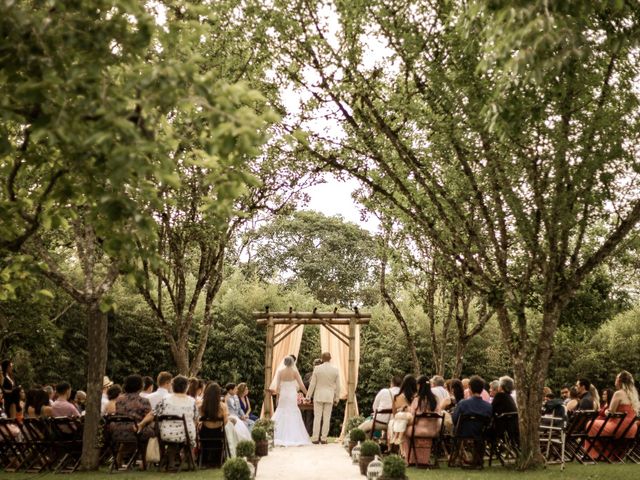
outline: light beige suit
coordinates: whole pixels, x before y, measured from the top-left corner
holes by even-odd
[[[339,398],[340,387],[339,370],[327,362],[326,362],[314,368],[307,395],[308,400],[313,397],[314,407],[314,418],[312,440],[317,441],[317,440],[326,441],[329,430],[331,414],[333,405],[338,402]],[[322,431],[320,434],[320,426],[322,423]]]

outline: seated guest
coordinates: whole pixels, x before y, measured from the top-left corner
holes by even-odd
[[[489,383],[489,395],[492,403],[494,398],[497,393],[498,393],[498,389],[500,384],[499,380],[494,380]]]
[[[398,394],[395,395],[392,406],[392,419],[388,434],[390,438],[390,443],[398,445],[402,443],[409,419],[412,417],[410,410],[411,405],[417,392],[417,381],[413,375],[406,375],[403,380]]]
[[[250,431],[252,429],[255,422],[245,415],[241,407],[240,402],[238,396],[238,387],[235,383],[230,383],[226,385],[226,389],[227,393],[225,399],[228,411],[230,416],[238,419],[244,423]]]
[[[49,395],[43,389],[38,389],[36,390],[32,390],[28,400],[25,404],[25,413],[28,418],[45,418],[53,416],[53,410],[49,402]]]
[[[3,408],[8,418],[16,418],[20,409],[20,405],[19,390],[17,390],[13,374],[13,361],[6,359],[2,361],[1,367],[3,379],[2,380],[2,388],[4,404]]]
[[[103,379],[102,397],[101,400],[101,414],[105,416],[105,409],[108,402],[107,392],[108,388],[112,386],[113,382],[110,380],[108,376],[104,376]]]
[[[151,411],[150,403],[147,399],[140,396],[143,385],[142,377],[136,374],[127,376],[124,381],[123,386],[124,393],[119,396],[115,402],[117,415],[125,415],[131,417],[136,423],[140,423]],[[143,439],[147,439],[155,435],[151,426],[147,425],[144,429],[139,429],[140,435]],[[125,441],[130,441],[130,435],[126,435],[124,430],[118,429],[113,433],[117,440],[118,436],[127,437]]]
[[[569,402],[571,398],[570,397],[570,393],[571,385],[567,384],[566,384],[561,388],[560,395],[560,396],[566,406]]]
[[[449,397],[449,393],[445,387],[445,382],[444,378],[440,375],[436,375],[431,378],[430,382],[431,386],[431,390],[439,404],[444,400]]]
[[[566,406],[561,398],[555,398],[553,391],[549,388],[550,392],[545,393],[545,400],[543,404],[542,411],[543,416],[551,416],[556,418],[552,420],[543,418],[540,424],[547,425],[551,425],[558,427],[563,426],[567,419],[567,411]]]
[[[225,432],[230,441],[227,442],[235,457],[235,447],[237,444],[237,439],[233,425],[226,426],[229,420],[226,404],[223,402],[222,391],[220,386],[215,382],[208,385],[205,390],[202,404],[199,410],[200,416],[200,429],[199,433],[202,462],[205,466],[218,467],[222,466],[222,461],[224,457],[224,440]]]
[[[187,426],[187,430],[190,444],[195,447],[197,439],[196,432],[196,427],[198,415],[195,399],[186,394],[189,385],[189,381],[186,376],[178,375],[172,379],[172,387],[173,393],[164,398],[153,411],[147,414],[144,419],[139,425],[139,430],[141,430],[153,422],[154,418],[164,415],[174,415],[185,418]],[[175,443],[181,443],[186,441],[185,434],[184,425],[182,421],[163,421],[160,425],[160,436],[163,441]]]
[[[242,419],[243,414],[237,397],[237,386],[233,383],[229,383],[225,386],[226,394],[224,400],[226,405],[230,421],[234,426],[235,431],[240,440],[251,440],[251,434],[245,423]]]
[[[196,400],[196,404],[199,405],[201,403],[205,385],[203,380],[193,377],[189,378],[189,385],[186,393],[190,396]]]
[[[594,400],[590,391],[591,384],[590,381],[584,378],[582,378],[577,381],[576,386],[578,391],[579,401],[578,406],[578,410],[594,410]]]
[[[633,424],[627,433],[625,438],[631,439],[636,437],[637,430],[636,417],[640,412],[640,402],[633,377],[628,371],[623,371],[618,374],[615,381],[616,391],[611,398],[610,405],[608,412],[617,413],[621,412],[626,414],[624,417],[607,419],[595,419],[589,430],[589,436],[595,436],[599,431],[601,435],[610,436],[615,434],[615,438],[621,438],[626,429]],[[585,444],[585,448],[592,459],[597,460],[600,456],[602,448],[593,448],[588,440]],[[606,423],[602,432],[600,430],[604,422]],[[608,453],[613,454],[613,450]]]
[[[409,424],[405,433],[405,438],[401,450],[402,455],[409,464],[416,462],[423,465],[431,464],[431,455],[432,439],[437,437],[440,431],[441,421],[427,418],[416,418],[417,415],[434,412],[439,413],[438,408],[438,401],[433,393],[428,376],[422,375],[417,380],[417,393],[411,404],[410,410],[413,416],[413,420]],[[414,448],[410,448],[411,436],[415,434],[414,444]]]
[[[49,397],[49,402],[51,406],[55,400],[55,390],[53,386],[49,385],[44,385],[43,390],[47,393]]]
[[[573,412],[577,410],[578,410],[579,402],[579,397],[578,390],[576,386],[572,386],[569,390],[569,400],[566,404],[566,408],[568,412]]]
[[[74,404],[82,416],[83,415],[84,415],[86,408],[86,396],[87,398],[86,392],[80,390],[76,392],[74,399]]]
[[[252,410],[249,397],[249,391],[248,387],[246,383],[239,383],[237,389],[238,397],[240,404],[241,409],[245,416],[254,422],[259,419],[256,415],[252,414]]]
[[[504,376],[499,379],[498,391],[496,394],[491,405],[492,411],[494,417],[502,414],[511,413],[517,413],[517,407],[511,393],[514,388],[514,380],[510,377]],[[509,436],[513,442],[519,442],[519,429],[517,416],[509,421],[502,421],[496,420],[493,433],[496,437],[501,438],[505,432],[509,434]]]
[[[593,409],[595,410],[599,410],[600,408],[600,397],[597,389],[594,384],[590,384],[589,391],[593,400]]]
[[[602,393],[600,407],[598,416],[602,418],[606,416],[606,412],[609,408],[609,404],[614,394],[613,390],[609,388],[604,388],[606,389],[602,389]]]
[[[453,423],[457,426],[458,419],[465,414],[470,414],[482,416],[490,418],[493,414],[492,405],[486,402],[482,398],[482,392],[484,389],[484,380],[480,377],[474,374],[469,381],[469,388],[471,393],[471,397],[460,402],[457,406],[453,414]],[[479,430],[480,426],[474,423],[463,424],[460,431],[455,432],[457,436],[466,437],[478,437],[482,435],[482,431]]]
[[[459,379],[451,379],[446,382],[447,389],[449,394],[448,398],[446,398],[440,403],[439,408],[440,410],[444,411],[444,410],[452,412],[457,404],[463,400],[464,400],[464,387],[462,383]]]
[[[149,376],[144,376],[143,379],[143,389],[141,393],[141,397],[147,398],[154,390],[154,386],[153,379]]]
[[[81,416],[76,407],[76,406],[69,402],[69,398],[71,393],[71,388],[68,382],[63,382],[56,385],[55,391],[56,389],[57,398],[51,407],[52,409],[52,415],[56,417],[76,417]]]
[[[157,383],[158,387],[156,391],[148,395],[147,398],[149,401],[152,409],[155,409],[158,404],[165,398],[170,394],[171,384],[173,378],[171,373],[165,371],[158,373],[157,379]]]
[[[395,374],[390,381],[390,387],[381,389],[377,394],[372,405],[372,411],[388,410],[392,409],[394,398],[400,391],[400,385],[402,381],[400,377]],[[391,416],[390,414],[380,414],[376,416],[376,430],[386,430]],[[373,426],[373,415],[357,427],[366,432],[370,432]]]
[[[104,415],[112,415],[116,413],[116,402],[122,392],[121,386],[117,384],[113,384],[108,388],[106,393],[108,401],[104,409]]]

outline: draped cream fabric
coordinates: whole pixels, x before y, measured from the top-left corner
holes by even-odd
[[[274,347],[272,365],[272,383],[276,376],[278,365],[279,367],[285,357],[292,354],[298,357],[301,344],[304,326],[300,324],[295,330]],[[280,324],[276,324],[274,338],[278,339],[278,334],[286,329],[290,325]],[[261,415],[262,417],[264,414],[264,406],[263,404]],[[273,415],[273,404],[271,404],[271,412]]]
[[[321,348],[322,352],[329,352],[332,358],[331,363],[339,370],[341,387],[340,398],[346,400],[348,396],[348,371],[349,347],[341,341],[325,327],[321,327],[320,332]],[[360,326],[356,325],[354,348],[355,350],[355,369],[356,375],[354,381],[357,388],[358,378],[360,355]],[[349,331],[349,325],[334,325],[334,328],[344,333],[348,339]],[[345,433],[348,412],[345,407],[345,414],[342,431],[340,437],[341,439]],[[354,398],[355,402],[355,412],[357,416],[360,409],[358,409],[357,398]]]

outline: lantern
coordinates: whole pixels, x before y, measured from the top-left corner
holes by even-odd
[[[359,441],[356,446],[352,449],[352,463],[355,464],[359,464],[359,462],[361,447],[361,446]]]
[[[367,480],[375,480],[379,479],[382,475],[383,467],[383,463],[376,454],[373,461],[370,462],[367,469]]]

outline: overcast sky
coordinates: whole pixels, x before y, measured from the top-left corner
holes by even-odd
[[[337,180],[333,175],[327,175],[325,179],[326,183],[313,186],[306,190],[311,198],[309,204],[301,209],[318,211],[327,215],[342,215],[348,221],[355,223],[372,232],[376,232],[378,227],[377,219],[370,216],[364,222],[361,218],[360,207],[351,196],[353,191],[358,188],[358,182],[352,179],[345,182]]]

